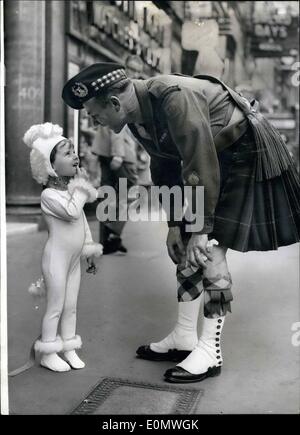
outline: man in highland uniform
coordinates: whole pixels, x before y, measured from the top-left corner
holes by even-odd
[[[138,348],[137,353],[140,358],[156,361],[175,361],[180,363],[165,372],[165,381],[176,383],[197,382],[220,373],[223,362],[221,350],[221,336],[225,318],[232,300],[231,279],[226,260],[226,252],[228,248],[243,252],[273,250],[299,241],[299,181],[294,164],[280,136],[260,113],[256,100],[250,103],[217,79],[210,76],[187,77],[177,74],[156,76],[146,80],[129,79],[123,66],[115,63],[97,63],[83,70],[65,84],[62,96],[66,104],[77,110],[85,108],[95,122],[109,127],[117,134],[127,125],[151,157],[151,174],[154,185],[179,186],[204,186],[204,225],[201,231],[188,232],[184,217],[180,223],[170,213],[168,225],[167,247],[170,258],[177,264],[178,298],[178,319],[172,332],[162,340]],[[204,292],[204,309],[201,335],[196,334],[201,292]],[[219,245],[211,243],[215,239]]]

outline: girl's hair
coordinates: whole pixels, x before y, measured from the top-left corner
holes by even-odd
[[[50,162],[53,167],[53,164],[55,160],[56,155],[58,147],[59,144],[57,144],[52,150],[50,156]]]
[[[56,155],[58,148],[58,146],[64,141],[60,141],[60,142],[56,144],[54,148],[52,150],[50,154],[50,162],[52,166],[55,161]]]

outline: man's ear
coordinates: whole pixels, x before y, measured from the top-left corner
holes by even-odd
[[[112,104],[117,112],[120,110],[121,106],[121,104],[119,98],[115,96],[111,96],[110,99],[111,104]]]

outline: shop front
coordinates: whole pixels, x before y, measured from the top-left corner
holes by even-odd
[[[66,2],[67,12],[66,44],[67,58],[67,79],[75,75],[82,69],[94,63],[105,61],[126,64],[126,60],[131,56],[135,56],[140,59],[142,67],[140,78],[146,78],[158,74],[170,72],[170,65],[171,21],[165,13],[154,6],[151,2],[119,1],[96,1],[92,2],[84,1],[72,1]],[[86,168],[94,184],[99,187],[100,181],[100,171],[97,158],[91,151],[91,147],[96,131],[84,110],[78,111],[66,107],[65,125],[68,136],[72,138],[81,158],[81,165]]]
[[[35,219],[40,213],[40,201],[41,187],[32,179],[29,160],[30,150],[24,145],[22,138],[25,132],[31,125],[49,121],[63,126],[65,135],[73,138],[84,165],[97,185],[99,181],[99,170],[90,149],[94,131],[84,111],[78,111],[67,108],[61,98],[61,91],[66,80],[77,73],[83,68],[97,62],[108,61],[124,63],[129,55],[136,55],[141,61],[143,78],[171,71],[171,20],[166,14],[149,1],[42,1],[5,1],[5,59],[6,75],[5,98],[5,130],[7,213],[14,219]]]

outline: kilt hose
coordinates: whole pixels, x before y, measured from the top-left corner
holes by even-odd
[[[242,252],[275,250],[280,247],[299,242],[300,200],[300,189],[299,176],[294,165],[277,177],[260,181],[256,180],[257,149],[250,125],[244,135],[234,144],[218,154],[221,178],[219,199],[215,211],[214,231],[208,235],[210,239],[216,239],[221,246]],[[203,279],[203,271],[187,268],[182,265],[178,265],[177,270],[178,294],[178,302],[184,302],[195,299],[200,295],[203,289],[211,293],[211,303],[205,307],[206,315],[230,311],[230,303],[232,299],[230,274],[224,276],[218,275],[209,279]],[[184,245],[187,246],[191,233],[185,233],[185,221],[181,225],[181,232]]]

